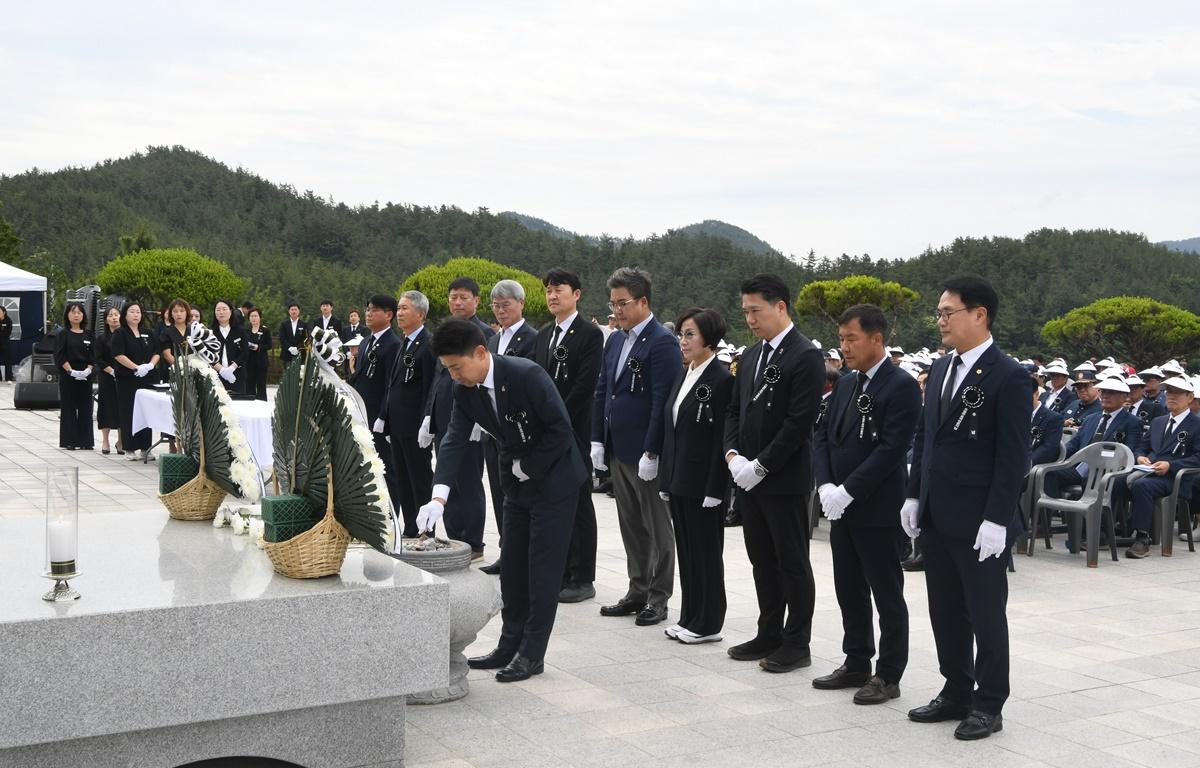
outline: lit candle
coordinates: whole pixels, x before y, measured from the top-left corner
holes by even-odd
[[[47,529],[49,557],[51,564],[73,562],[76,558],[76,539],[75,522],[71,519],[48,520]]]

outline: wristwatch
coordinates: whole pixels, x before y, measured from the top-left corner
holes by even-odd
[[[653,461],[659,458],[658,454],[648,452],[644,452],[644,457],[648,459]]]
[[[766,469],[757,460],[753,462],[753,468],[756,475],[761,478],[765,478],[768,474]]]

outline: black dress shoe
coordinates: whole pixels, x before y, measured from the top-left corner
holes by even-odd
[[[825,690],[834,690],[855,687],[860,687],[867,683],[870,678],[869,672],[855,672],[842,665],[829,674],[813,679],[812,684],[814,688]]]
[[[492,563],[481,567],[478,569],[484,573],[490,575],[499,575],[501,571],[501,559],[499,558]]]
[[[1003,727],[1002,715],[998,714],[993,715],[973,710],[956,728],[954,734],[957,739],[964,740],[974,740],[986,738],[992,734],[1001,731]]]
[[[751,640],[734,646],[727,649],[728,655],[734,659],[746,661],[764,659],[780,648],[780,640],[768,640],[756,637]]]
[[[887,682],[877,675],[870,678],[868,682],[854,694],[853,700],[855,704],[864,705],[882,704],[889,700],[900,697],[900,690],[898,684]]]
[[[929,723],[943,722],[949,720],[961,720],[967,716],[969,711],[966,705],[954,703],[939,696],[926,705],[912,709],[908,713],[908,718],[914,722]]]
[[[655,606],[647,604],[642,609],[637,615],[635,624],[639,626],[649,626],[657,624],[663,621],[667,618],[667,608],[665,605],[661,606]]]
[[[528,679],[532,676],[542,674],[544,670],[544,660],[533,661],[518,655],[506,666],[495,674],[495,679],[499,682],[514,682]]]
[[[760,661],[759,666],[765,671],[775,673],[783,673],[811,665],[811,657],[808,650],[792,647],[784,646]]]
[[[646,603],[626,597],[614,604],[600,607],[600,615],[610,617],[634,615],[640,612]]]
[[[582,584],[570,584],[562,588],[558,596],[559,603],[575,603],[594,598],[596,594],[594,586],[590,583]]]
[[[473,669],[499,669],[508,665],[513,659],[515,654],[511,652],[504,652],[497,648],[487,655],[468,658],[468,666]]]

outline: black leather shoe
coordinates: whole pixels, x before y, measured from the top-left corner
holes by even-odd
[[[908,718],[914,722],[929,723],[943,722],[949,720],[961,720],[967,716],[969,711],[966,705],[953,703],[939,696],[926,705],[912,709],[908,713]]]
[[[611,605],[603,606],[600,609],[600,615],[611,617],[633,615],[639,613],[646,604],[642,601],[633,599],[626,597]]]
[[[637,615],[635,624],[639,626],[649,626],[657,624],[663,621],[667,618],[667,608],[665,605],[661,606],[655,606],[647,604],[642,609]]]
[[[487,655],[468,658],[468,666],[473,669],[499,669],[508,665],[513,659],[515,654],[508,652],[503,652],[497,648]]]
[[[900,697],[900,690],[898,684],[887,682],[877,675],[870,678],[868,682],[854,694],[853,700],[855,704],[864,705],[882,704],[889,700]]]
[[[480,567],[479,570],[484,573],[490,575],[499,575],[501,571],[501,559],[497,558],[493,563]]]
[[[558,596],[559,603],[575,603],[594,598],[596,594],[594,587],[590,582],[583,584],[571,584],[562,588]]]
[[[957,739],[964,740],[974,740],[986,738],[992,734],[1001,731],[1003,727],[1002,715],[998,714],[993,715],[973,710],[956,728],[954,734]]]
[[[870,677],[869,672],[855,672],[842,665],[829,674],[813,679],[812,684],[814,688],[825,690],[835,690],[853,687],[860,687],[867,683]]]
[[[514,682],[528,679],[532,676],[542,674],[544,670],[544,660],[533,661],[518,655],[506,666],[497,672],[494,678],[499,682]]]
[[[746,661],[764,659],[780,648],[780,642],[762,639],[757,637],[749,641],[734,646],[727,649],[728,655],[734,659]]]
[[[784,646],[760,661],[759,666],[765,671],[775,673],[783,673],[811,665],[811,658],[809,650]]]

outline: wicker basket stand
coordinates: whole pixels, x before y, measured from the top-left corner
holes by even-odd
[[[170,517],[177,520],[196,521],[204,521],[213,519],[226,494],[225,490],[207,476],[205,470],[205,452],[203,434],[200,438],[198,472],[194,478],[170,493],[160,494],[159,498],[168,510]]]
[[[324,516],[314,527],[286,541],[277,543],[265,542],[264,548],[271,561],[276,572],[291,578],[318,578],[338,573],[345,558],[350,539],[349,533],[333,516],[334,495],[333,484],[333,471],[331,466],[327,476],[328,499]]]

